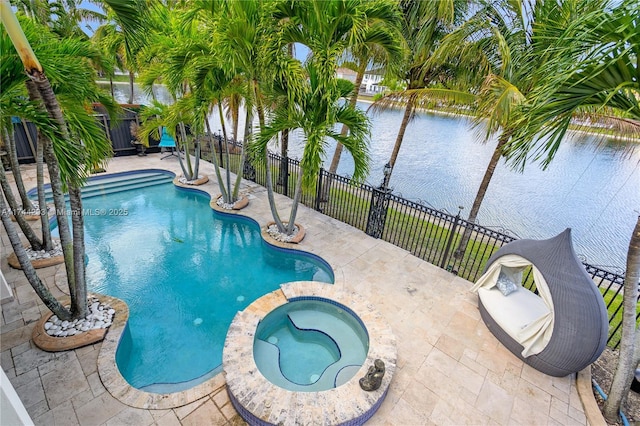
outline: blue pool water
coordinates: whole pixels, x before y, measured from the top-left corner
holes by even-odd
[[[366,329],[358,318],[344,306],[318,298],[318,299],[292,301],[273,310],[258,325],[254,342],[254,358],[259,369],[268,380],[283,388],[294,391],[318,391],[330,389],[341,385],[353,377],[365,361],[368,351],[369,340]]]
[[[276,248],[265,243],[261,237],[259,227],[253,220],[213,212],[209,206],[209,196],[197,191],[176,188],[168,181],[132,190],[105,189],[98,191],[88,190],[84,203],[85,211],[96,213],[85,216],[88,287],[91,291],[109,294],[128,302],[130,318],[116,355],[116,362],[125,379],[134,387],[153,392],[171,392],[189,388],[219,372],[222,361],[222,350],[228,327],[237,311],[243,309],[259,297],[278,288],[281,283],[300,280],[333,281],[333,274],[328,264],[318,257],[304,253]]]

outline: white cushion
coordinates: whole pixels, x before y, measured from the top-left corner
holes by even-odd
[[[518,285],[517,290],[506,297],[494,286],[490,289],[482,288],[478,289],[478,295],[483,305],[487,311],[499,326],[512,338],[522,344],[518,338],[519,332],[531,323],[550,313],[549,309],[541,298],[532,292]]]

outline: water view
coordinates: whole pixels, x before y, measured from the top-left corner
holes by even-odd
[[[640,191],[639,150],[625,157],[619,143],[611,141],[605,142],[604,149],[596,152],[593,147],[594,136],[575,134],[572,138],[565,140],[551,165],[544,171],[536,164],[529,164],[523,174],[513,171],[502,162],[498,166],[480,211],[479,221],[481,225],[507,231],[520,238],[546,238],[556,235],[568,227],[572,228],[576,250],[582,258],[592,264],[617,272],[624,270],[629,240],[637,217],[640,204]],[[458,206],[464,206],[463,217],[468,213],[496,142],[482,144],[466,118],[425,113],[418,115],[408,127],[390,184],[395,193],[454,214],[458,212]],[[392,110],[371,117],[372,126],[370,183],[377,186],[382,181],[382,168],[389,158],[402,117],[402,111]],[[353,163],[349,155],[344,153],[338,172],[347,175],[353,172]],[[118,84],[116,88],[116,99],[120,102],[127,102],[126,85]],[[171,102],[171,97],[160,87],[153,91],[162,102]],[[290,157],[297,158],[301,157],[302,147],[291,142]],[[149,96],[139,91],[133,100],[138,103],[149,103]],[[217,131],[220,127],[216,112],[211,118],[212,130]],[[333,152],[333,145],[329,144],[326,168]],[[363,110],[370,104],[358,103]]]

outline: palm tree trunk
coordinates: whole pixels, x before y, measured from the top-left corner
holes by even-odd
[[[229,198],[226,192],[226,189],[222,178],[218,161],[216,154],[215,149],[212,133],[208,119],[205,115],[205,123],[207,130],[212,150],[212,163],[214,164],[214,168],[216,176],[223,200],[226,202]]]
[[[401,147],[406,130],[414,109],[413,102],[411,99],[407,103],[399,131],[390,157],[389,164],[391,167],[389,174],[385,176],[385,178],[383,186],[387,187],[396,162],[399,151]]]
[[[225,157],[226,161],[225,171],[227,194],[231,195],[232,188],[231,190],[230,163],[230,159],[228,141],[225,122],[222,110],[222,105],[220,101],[218,101],[218,107],[220,122],[221,120],[222,135],[226,148],[226,153]],[[236,201],[229,196],[229,199],[225,199],[225,202],[230,204]]]
[[[68,184],[69,188],[69,199],[72,216],[73,238],[73,263],[75,283],[73,291],[70,290],[72,313],[74,318],[82,318],[86,317],[88,313],[86,281],[85,272],[85,262],[84,223],[82,211],[81,189],[74,185]]]
[[[194,174],[196,179],[198,178],[199,174],[200,151],[201,149],[200,144],[198,140],[194,138],[194,158],[195,156],[194,163]]]
[[[253,88],[253,93],[255,101],[256,108],[258,116],[260,128],[261,130],[264,128],[265,124],[264,110],[261,102],[259,90],[258,81],[254,79],[252,82]]]
[[[8,131],[5,127],[4,131],[6,139],[5,145],[7,146],[9,160],[17,189],[22,203],[22,208],[26,211],[32,211],[34,208],[26,193],[20,169],[19,162],[17,155],[17,149],[14,135],[12,131]],[[25,126],[24,131],[28,133],[28,130]]]
[[[197,175],[194,176],[193,168],[191,160],[190,149],[190,145],[186,135],[185,126],[183,122],[180,122],[178,127],[180,131],[180,140],[181,140],[185,150],[185,157],[186,169],[188,173],[188,176],[184,176],[189,180],[197,179]]]
[[[232,123],[232,132],[233,138],[237,143],[238,139],[239,117],[239,108],[241,100],[238,100],[232,103],[230,110]]]
[[[300,166],[298,176],[296,180],[296,186],[291,208],[289,221],[287,226],[286,235],[292,235],[295,227],[295,221],[300,200],[302,193],[302,185],[303,171]]]
[[[42,250],[42,243],[37,236],[24,217],[23,211],[19,207],[8,182],[3,168],[0,167],[0,185],[12,212],[20,228],[27,239],[30,245],[33,250]]]
[[[241,146],[241,153],[240,164],[238,172],[236,176],[236,181],[234,184],[233,199],[239,199],[239,192],[241,181],[243,176],[245,163],[246,159],[246,147],[251,137],[252,131],[252,127],[253,115],[251,109],[247,107],[246,112],[245,126],[244,133],[244,139]]]
[[[42,136],[39,131],[36,152],[36,165],[37,187],[37,193],[40,212],[40,216],[42,233],[43,249],[50,252],[53,248],[53,244],[49,222],[48,210],[46,202],[44,187],[43,162],[43,149]]]
[[[115,100],[115,96],[114,87],[113,77],[109,76],[110,91],[111,93],[112,99]]]
[[[350,107],[355,107],[358,99],[359,93],[359,89],[363,79],[365,71],[365,67],[361,66],[358,72],[356,77],[354,91],[351,97],[350,102]],[[329,173],[336,174],[339,163],[343,149],[343,145],[338,142],[336,146],[332,160],[329,169]],[[341,131],[341,135],[344,136],[348,133],[348,127],[345,125],[343,125]]]
[[[498,139],[498,143],[493,153],[484,175],[477,193],[467,220],[471,224],[476,222],[478,213],[498,163],[502,155],[502,151],[504,146],[511,136],[511,132],[503,132]],[[472,227],[466,227],[457,249],[454,254],[454,257],[459,258],[463,256],[470,238],[472,231]]]
[[[288,191],[288,156],[289,134],[289,129],[284,129],[281,133],[281,153],[280,172],[278,178],[278,184],[284,186],[284,194],[287,195]]]
[[[190,180],[190,175],[185,165],[182,157],[179,142],[179,140],[176,136],[176,147],[179,164],[185,179]],[[188,156],[188,151],[186,154],[185,152],[185,157]]]
[[[76,294],[76,283],[73,258],[74,247],[69,224],[67,218],[69,213],[66,207],[59,166],[51,140],[42,136],[43,150],[43,155],[48,167],[51,188],[56,212],[58,228],[67,276],[68,285],[70,294]],[[68,132],[58,104],[47,78],[42,71],[27,81],[26,84],[31,100],[40,100],[49,114],[58,125],[64,139],[70,140]],[[79,312],[78,308],[71,305],[71,312]],[[78,247],[78,251],[84,252],[84,247]],[[82,212],[75,212],[71,211],[71,214],[82,214]]]
[[[6,231],[11,244],[26,277],[32,287],[43,302],[51,311],[61,319],[66,320],[71,319],[71,312],[66,309],[51,293],[39,278],[29,259],[29,258],[11,221],[10,216],[4,197],[0,197],[0,214],[3,225]]]
[[[129,70],[129,79],[130,95],[128,101],[129,104],[133,104],[134,98],[134,74],[133,72]]]
[[[638,282],[640,278],[640,215],[636,223],[630,242],[628,251],[624,287],[622,331],[618,362],[609,393],[608,398],[604,403],[603,414],[608,423],[615,424],[618,420],[618,413],[623,403],[626,399],[633,379],[635,369],[639,365],[636,352],[640,353],[634,345],[640,344],[640,333],[636,326],[636,311],[638,296]]]
[[[285,233],[286,229],[283,224],[276,207],[274,193],[271,170],[269,162],[268,150],[266,148],[264,153],[265,157],[266,173],[266,183],[268,199],[272,216],[278,228],[279,232]]]

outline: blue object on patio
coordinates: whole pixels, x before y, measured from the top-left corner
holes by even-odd
[[[158,146],[162,148],[169,148],[171,152],[163,157],[161,157],[161,160],[171,156],[177,156],[180,154],[176,154],[176,143],[174,138],[167,132],[165,127],[162,127],[162,133],[160,141]]]

